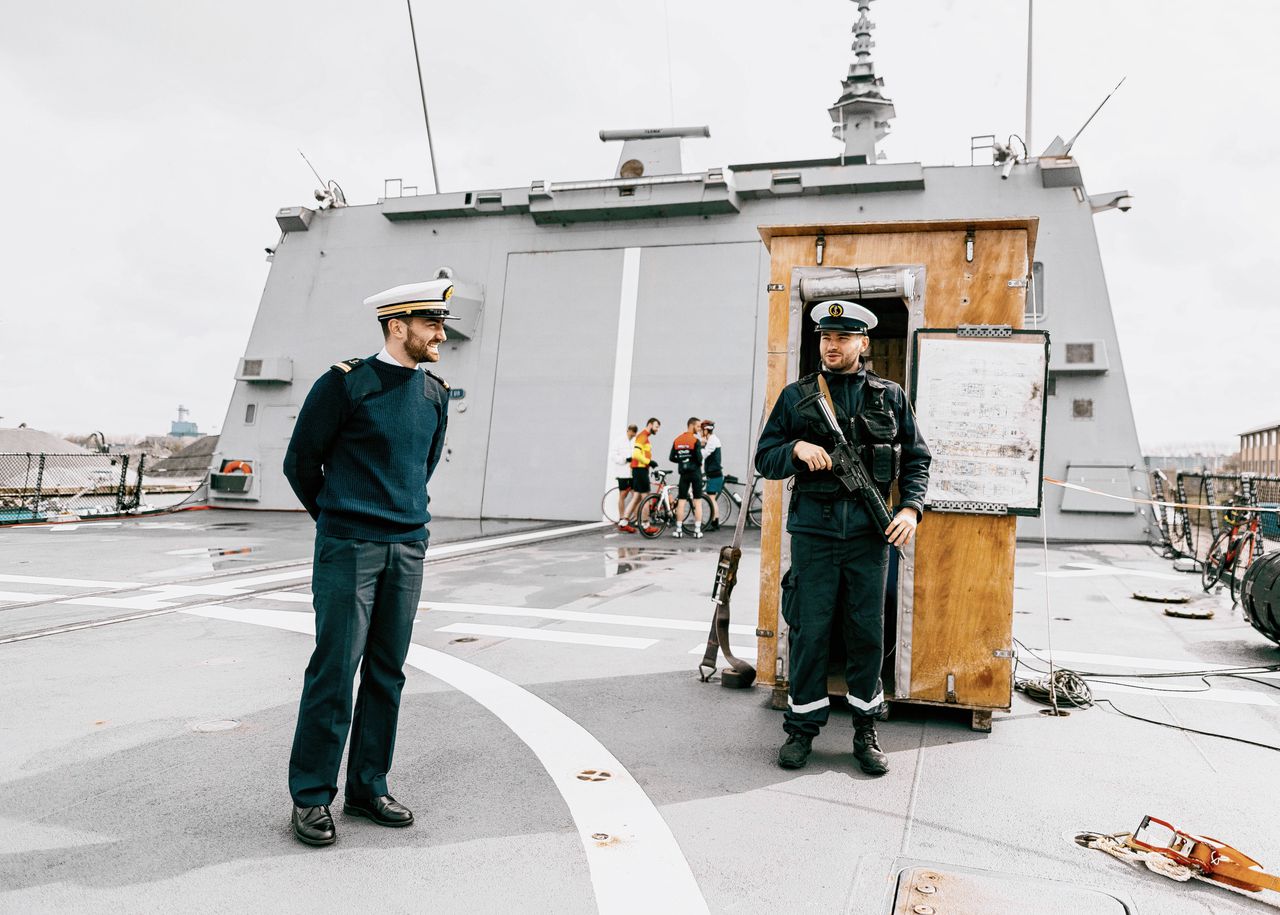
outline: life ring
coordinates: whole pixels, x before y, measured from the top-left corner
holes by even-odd
[[[253,470],[250,462],[238,460],[224,462],[221,473],[225,474],[236,473],[252,474]]]

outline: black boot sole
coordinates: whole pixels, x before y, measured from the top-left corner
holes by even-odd
[[[412,826],[414,822],[413,816],[406,820],[389,820],[378,817],[371,811],[356,807],[344,802],[343,809],[343,813],[347,815],[362,817],[368,819],[378,825],[393,828]]]
[[[864,762],[860,757],[854,756],[858,761],[860,769],[866,774],[876,776],[886,775],[889,770],[888,764],[881,766],[871,763]]]
[[[803,768],[807,764],[807,760],[793,763],[794,762],[787,762],[779,760],[778,765],[782,768],[790,770],[795,770]]]
[[[336,841],[336,834],[326,839],[315,839],[305,836],[294,829],[293,834],[298,841],[313,847],[322,847],[334,844]]]

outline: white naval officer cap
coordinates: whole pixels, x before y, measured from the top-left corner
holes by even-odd
[[[848,300],[829,300],[816,303],[809,314],[816,323],[816,331],[822,331],[864,334],[877,325],[878,320],[875,314],[864,306]]]
[[[364,305],[374,307],[377,320],[382,321],[392,318],[403,318],[417,316],[447,320],[457,320],[459,316],[449,314],[448,302],[454,291],[451,268],[441,267],[436,272],[436,278],[426,282],[401,285],[382,291],[364,300]]]

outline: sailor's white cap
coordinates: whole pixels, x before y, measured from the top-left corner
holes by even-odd
[[[864,306],[848,300],[827,300],[815,304],[811,310],[810,316],[816,323],[818,331],[830,331],[846,333],[865,333],[876,326],[878,322],[876,315]]]
[[[435,279],[425,282],[397,286],[378,293],[364,300],[364,305],[374,307],[377,319],[381,321],[396,317],[400,318],[418,316],[439,319],[458,319],[449,313],[448,302],[454,291],[451,269],[443,267],[437,271]]]

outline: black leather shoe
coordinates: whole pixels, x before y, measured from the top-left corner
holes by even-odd
[[[778,763],[782,768],[793,769],[803,768],[811,751],[813,737],[800,733],[793,733],[788,736],[786,743],[779,750]]]
[[[414,821],[413,812],[389,795],[386,795],[366,801],[353,799],[349,797],[344,800],[343,810],[344,814],[368,818],[379,825],[389,827],[402,827],[412,825]]]
[[[886,773],[889,768],[888,758],[879,745],[874,720],[866,719],[856,724],[853,742],[854,757],[858,759],[860,766],[865,773],[878,776]]]
[[[336,839],[335,827],[328,805],[301,807],[295,805],[292,814],[292,828],[295,836],[299,841],[312,846],[324,846],[333,844]]]

